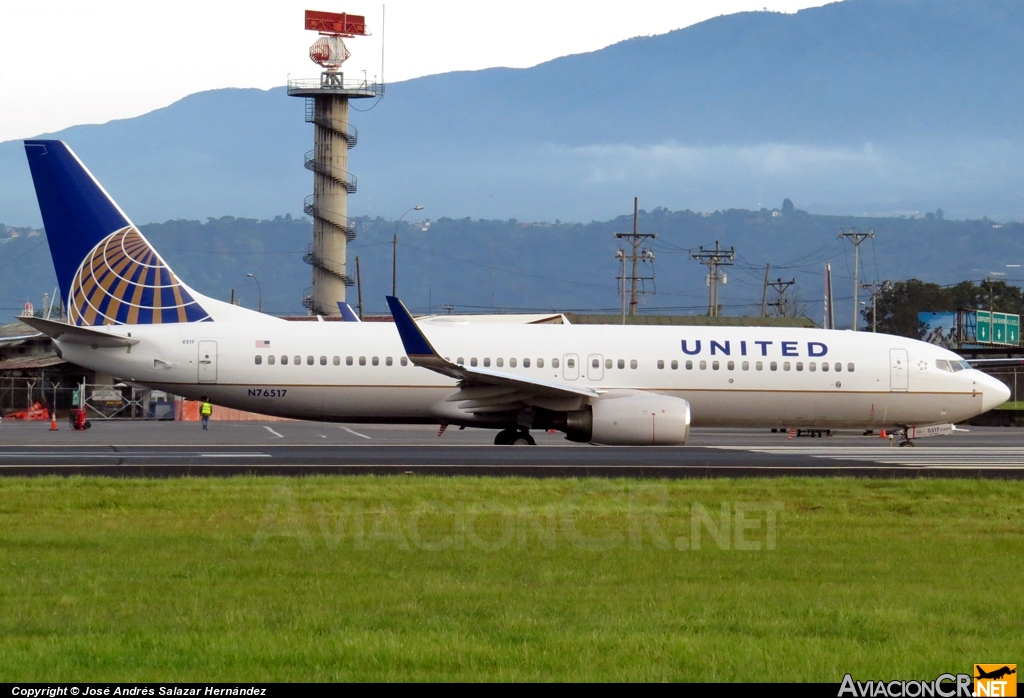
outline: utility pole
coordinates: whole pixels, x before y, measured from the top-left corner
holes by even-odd
[[[624,326],[626,323],[626,315],[625,268],[626,253],[624,249],[618,248],[616,252],[616,258],[621,260],[622,269],[619,278],[620,282],[621,300],[621,321]]]
[[[783,298],[788,288],[796,283],[795,278],[788,281],[784,281],[780,278],[768,284],[778,295],[776,300],[772,301],[768,305],[778,309],[778,315],[785,318],[787,310],[786,306],[787,302]]]
[[[824,311],[823,324],[825,329],[835,329],[835,322],[831,264],[827,262],[825,266],[824,289]]]
[[[861,284],[861,287],[870,291],[871,295],[872,311],[872,332],[877,332],[877,296],[881,293],[890,289],[891,285],[889,281],[885,281],[880,285],[874,280],[871,284]]]
[[[760,317],[766,317],[766,309],[767,291],[769,283],[769,279],[770,263],[766,265],[761,307],[761,312]]]
[[[360,259],[357,255],[355,259],[356,269],[357,292],[359,316],[361,321],[363,318],[363,304],[360,267]]]
[[[623,265],[628,258],[632,263],[632,273],[630,279],[630,292],[629,315],[637,315],[638,297],[641,292],[638,282],[642,282],[647,280],[654,281],[653,270],[651,276],[639,276],[638,263],[642,261],[653,263],[655,257],[653,251],[647,248],[641,249],[642,243],[648,239],[657,239],[657,234],[642,234],[638,232],[638,197],[634,197],[633,233],[615,233],[616,238],[629,238],[632,249],[631,253],[623,256]]]
[[[873,229],[866,233],[856,232],[852,227],[849,232],[845,232],[841,229],[838,237],[848,239],[853,243],[855,250],[855,262],[853,276],[853,285],[854,289],[853,304],[853,322],[852,327],[853,331],[858,331],[858,297],[859,283],[858,279],[859,269],[859,245],[866,239],[875,237]]]
[[[690,253],[691,258],[708,267],[709,271],[707,282],[709,289],[709,317],[718,317],[718,285],[727,283],[727,275],[721,272],[720,267],[733,265],[735,261],[735,251],[732,246],[727,250],[720,247],[719,241],[716,241],[715,250],[705,250],[702,246],[697,253]]]

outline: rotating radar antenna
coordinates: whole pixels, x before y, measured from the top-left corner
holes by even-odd
[[[305,14],[305,29],[319,32],[320,36],[309,49],[310,60],[332,73],[338,71],[351,54],[345,45],[343,38],[353,38],[357,36],[370,36],[366,26],[365,17],[343,13],[333,13],[307,10]]]

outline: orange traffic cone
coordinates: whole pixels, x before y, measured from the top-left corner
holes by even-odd
[[[58,431],[58,429],[55,410],[51,412],[51,419],[50,432]]]
[[[885,439],[888,438],[887,435],[886,430],[884,429],[882,429],[880,433],[880,437],[881,439]]]

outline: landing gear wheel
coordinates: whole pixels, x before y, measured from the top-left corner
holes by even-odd
[[[515,429],[504,429],[495,436],[494,445],[535,445],[534,439],[530,436],[528,432]]]
[[[515,435],[511,441],[511,445],[528,445],[532,446],[537,444],[536,443],[532,436],[527,431],[520,431]]]

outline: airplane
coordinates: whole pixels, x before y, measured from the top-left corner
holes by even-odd
[[[63,359],[135,384],[194,399],[206,396],[215,404],[281,417],[347,423],[430,424],[493,429],[497,445],[534,444],[530,430],[559,430],[571,441],[611,445],[682,445],[694,426],[903,429],[904,440],[953,431],[953,424],[994,408],[1009,398],[1009,389],[947,349],[908,338],[871,333],[804,328],[580,325],[475,323],[448,316],[442,321],[414,318],[398,298],[387,298],[395,323],[291,322],[207,297],[183,283],[66,144],[56,140],[26,140],[25,147],[53,261],[68,314],[68,322],[26,317],[21,320],[50,336]]]
[[[1016,673],[1016,668],[1012,669],[1007,665],[989,672],[982,670],[980,666],[976,665],[977,674],[976,679],[993,679],[997,680]]]

